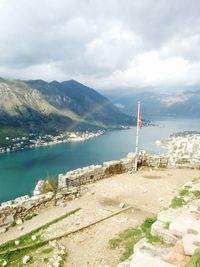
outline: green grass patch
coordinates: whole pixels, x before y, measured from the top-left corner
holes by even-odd
[[[200,248],[199,248],[197,249],[196,249],[191,259],[188,264],[187,263],[185,267],[200,267]]]
[[[34,214],[26,215],[24,218],[25,221],[30,220],[34,217],[38,215],[35,213]]]
[[[153,218],[149,218],[145,219],[145,220],[141,225],[140,227],[143,233],[148,234],[150,233],[152,224],[158,219],[155,217],[151,217]]]
[[[135,228],[130,228],[124,231],[118,235],[119,236],[115,238],[110,240],[109,242],[110,246],[112,249],[116,249],[118,247],[122,248],[123,250],[122,254],[120,258],[120,261],[123,261],[129,258],[133,253],[133,248],[136,243],[142,238],[145,237],[150,238],[148,237],[152,237],[150,233],[152,224],[156,221],[156,217],[152,217],[154,218],[148,218],[139,226],[133,227]]]
[[[192,191],[193,195],[197,198],[200,199],[200,191],[198,190],[194,190],[196,191]]]
[[[171,222],[165,222],[164,225],[164,229],[169,229],[169,226]]]
[[[150,235],[148,238],[148,242],[152,244],[156,244],[165,245],[166,243],[162,237],[155,235]]]
[[[30,255],[31,257],[31,259],[28,264],[30,264],[34,263],[34,258],[29,254],[35,254],[36,251],[42,246],[46,245],[47,243],[47,242],[45,243],[40,243],[36,244],[32,247],[14,251],[7,251],[5,254],[1,255],[0,256],[0,264],[2,264],[5,260],[7,263],[7,265],[5,266],[16,267],[20,266],[19,267],[23,266],[22,261],[23,257],[26,255]]]
[[[176,208],[184,206],[184,205],[188,203],[181,197],[177,196],[173,198],[171,202],[170,207],[175,209]]]
[[[187,188],[182,189],[179,193],[179,196],[183,197],[184,196],[188,196],[190,192]]]
[[[200,177],[195,177],[197,178],[193,178],[192,181],[193,183],[197,183],[200,182]]]

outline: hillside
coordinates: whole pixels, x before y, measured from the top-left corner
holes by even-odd
[[[21,131],[46,133],[59,132],[65,130],[95,130],[105,128],[115,128],[121,125],[130,125],[135,122],[133,118],[123,113],[106,98],[94,90],[85,86],[84,85],[73,80],[65,81],[60,83],[56,81],[50,82],[46,82],[42,80],[34,80],[28,81],[1,79],[0,80],[0,130],[8,133],[11,131]]]

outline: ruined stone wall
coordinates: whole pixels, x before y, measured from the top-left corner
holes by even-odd
[[[58,178],[59,180],[59,188],[63,188],[73,186],[80,186],[85,184],[92,183],[98,180],[107,178],[116,174],[119,174],[134,170],[135,153],[129,153],[126,157],[120,160],[115,161],[111,161],[103,163],[103,165],[93,165],[86,167],[77,169],[73,171],[70,171],[65,174],[60,174]],[[138,168],[144,166],[151,167],[164,168],[168,167],[169,162],[168,157],[164,156],[154,155],[150,155],[144,152],[141,152],[138,157]]]
[[[37,214],[40,209],[54,205],[55,201],[55,197],[53,193],[51,192],[48,193],[30,197],[26,195],[26,196],[19,197],[14,200],[10,201],[4,202],[0,205],[0,233],[4,232],[11,226],[17,224],[21,224],[24,219],[25,219],[27,215],[30,215]],[[76,189],[72,192],[67,192],[67,191],[63,189],[63,190],[59,191],[56,196],[57,201],[64,199],[67,199],[72,197],[71,193],[75,193]]]
[[[98,180],[107,178],[117,174],[119,174],[134,170],[135,153],[129,153],[126,157],[120,160],[106,162],[101,165],[93,165],[86,167],[77,169],[58,176],[60,192],[55,196],[58,198],[64,198],[72,192],[71,190],[78,190],[81,185],[92,183]],[[52,205],[54,196],[53,197],[53,193],[41,194],[44,181],[39,181],[33,193],[35,195],[31,197],[27,196],[23,196],[18,198],[14,200],[5,202],[0,205],[0,232],[5,230],[6,228],[15,223],[18,218],[23,219],[27,214],[31,214],[35,212],[39,209],[46,206]],[[138,167],[144,166],[162,168],[168,166],[168,159],[166,156],[162,156],[150,155],[144,152],[139,154],[138,161]]]
[[[63,188],[73,186],[80,186],[85,184],[92,183],[98,180],[106,178],[114,175],[117,174],[126,173],[124,172],[132,171],[134,167],[135,154],[133,153],[129,153],[126,158],[119,160],[115,161],[111,161],[103,163],[103,165],[94,165],[88,166],[83,168],[68,172],[65,174],[60,174],[58,178],[59,182],[59,188]]]

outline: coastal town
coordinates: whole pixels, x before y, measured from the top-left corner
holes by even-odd
[[[160,141],[156,141],[157,145],[160,145],[167,149],[167,151],[166,155],[168,156],[172,166],[174,166],[181,163],[182,164],[186,163],[184,164],[190,163],[188,164],[198,165],[200,162],[200,133],[196,132],[190,132],[186,131],[188,132],[182,132],[171,135],[169,138]]]
[[[32,148],[44,146],[48,146],[62,143],[71,142],[75,142],[84,141],[101,135],[105,132],[102,130],[98,130],[100,131],[91,132],[87,131],[83,132],[75,131],[77,132],[66,132],[55,136],[48,134],[42,136],[38,136],[34,134],[30,134],[26,136],[19,137],[13,138],[5,137],[5,145],[1,147],[0,148],[0,153],[10,152],[15,151],[21,150],[29,148]]]

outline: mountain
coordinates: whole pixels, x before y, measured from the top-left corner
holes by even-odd
[[[135,119],[132,117],[123,113],[106,98],[94,90],[74,80],[66,81],[60,83],[56,81],[48,82],[41,80],[32,80],[28,81],[16,80],[11,80],[0,78],[0,129],[14,129],[19,130],[23,129],[29,132],[37,132],[46,133],[59,132],[65,130],[95,130],[105,128],[115,128],[121,125],[130,125],[135,123]]]
[[[129,114],[136,114],[137,110],[137,101],[141,101],[141,107],[143,115],[146,119],[151,119],[154,117],[162,116],[185,117],[200,117],[200,90],[191,90],[189,91],[184,91],[176,93],[168,92],[170,93],[163,93],[147,91],[139,92],[141,91],[130,92],[126,92],[122,93],[116,97],[116,92],[105,93],[110,100],[123,112]]]

